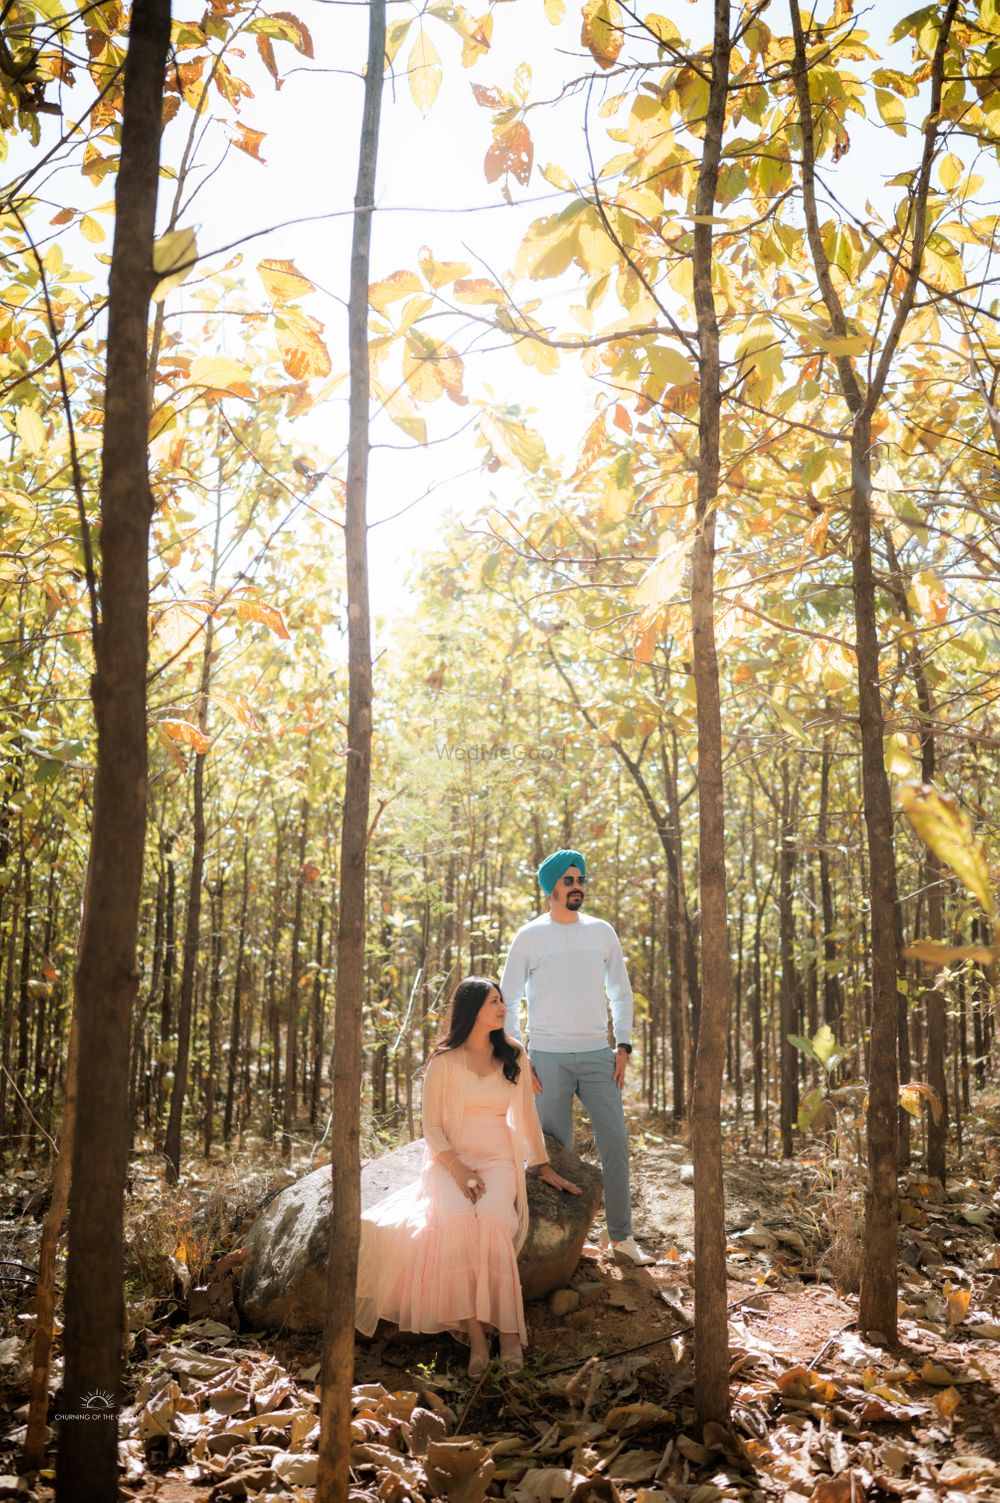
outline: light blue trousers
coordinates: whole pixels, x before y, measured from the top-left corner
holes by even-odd
[[[573,1145],[573,1096],[578,1095],[591,1120],[602,1164],[608,1235],[613,1242],[630,1237],[632,1231],[627,1133],[622,1102],[622,1093],[613,1080],[614,1053],[609,1047],[580,1053],[543,1052],[531,1048],[530,1057],[542,1088],[535,1101],[543,1130],[569,1150]]]

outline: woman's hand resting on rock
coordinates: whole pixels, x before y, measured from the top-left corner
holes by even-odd
[[[546,1162],[539,1168],[539,1178],[548,1184],[561,1191],[577,1195],[581,1193],[581,1188],[577,1185],[558,1174],[550,1163]]]

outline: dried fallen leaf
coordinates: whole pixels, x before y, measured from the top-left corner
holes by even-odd
[[[960,1324],[965,1320],[971,1302],[972,1292],[968,1289],[952,1289],[947,1292],[947,1319],[949,1327]]]
[[[950,1422],[962,1401],[961,1396],[955,1387],[948,1387],[935,1395],[933,1401],[934,1408],[943,1420]]]
[[[867,1495],[855,1471],[849,1470],[830,1478],[825,1478],[818,1482],[809,1499],[809,1503],[862,1503]]]
[[[645,1402],[635,1402],[630,1404],[615,1406],[609,1410],[605,1418],[605,1425],[607,1429],[624,1434],[632,1434],[642,1430],[648,1429],[672,1419],[671,1411],[653,1403]]]
[[[434,1495],[446,1498],[452,1503],[482,1503],[496,1469],[488,1448],[476,1440],[455,1438],[450,1440],[432,1440],[428,1442],[425,1461],[426,1473]]]

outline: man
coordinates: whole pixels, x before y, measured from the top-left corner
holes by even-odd
[[[535,1099],[543,1129],[568,1149],[572,1147],[573,1097],[578,1094],[591,1119],[602,1163],[608,1235],[616,1254],[642,1265],[653,1261],[636,1243],[632,1235],[627,1133],[621,1096],[631,1047],[633,996],[620,943],[611,924],[581,912],[587,873],[585,859],[578,851],[560,850],[545,859],[538,870],[539,884],[548,898],[548,911],[526,924],[514,935],[499,985],[506,1005],[505,1031],[520,1042],[519,1012],[521,997],[526,998],[530,1058],[541,1092]],[[616,1049],[612,1052],[607,1043],[607,1004],[610,999]]]

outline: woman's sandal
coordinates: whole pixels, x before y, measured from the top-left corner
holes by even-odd
[[[525,1363],[523,1353],[520,1349],[516,1352],[502,1353],[500,1359],[501,1368],[506,1374],[515,1375],[523,1370]]]
[[[490,1356],[488,1350],[486,1352],[471,1356],[468,1365],[468,1375],[470,1379],[478,1379],[484,1375],[490,1363]]]

